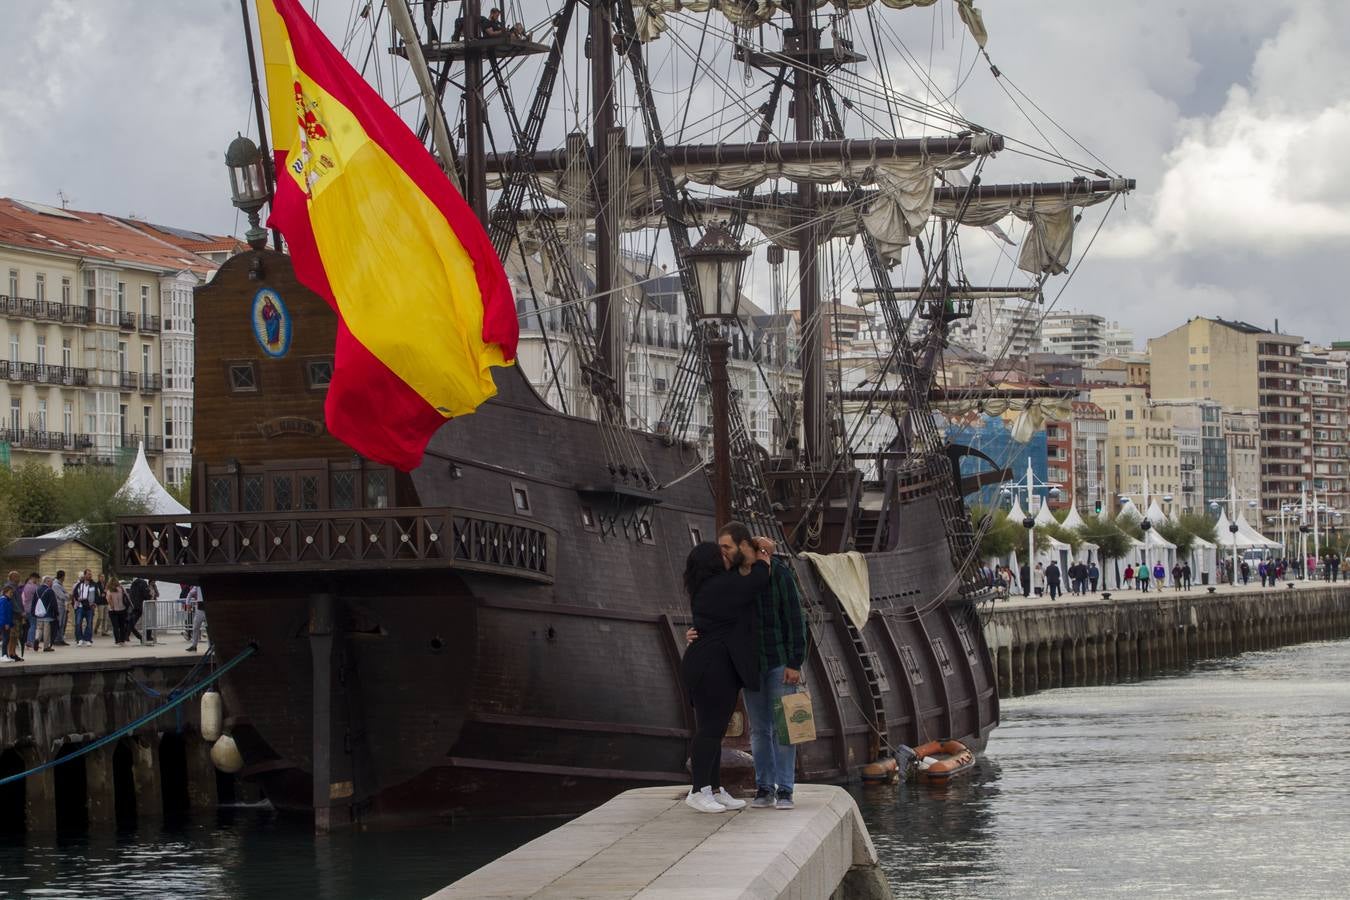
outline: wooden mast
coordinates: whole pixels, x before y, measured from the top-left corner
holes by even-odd
[[[829,469],[830,453],[825,420],[825,387],[823,351],[826,326],[821,316],[820,301],[818,227],[813,223],[816,218],[816,185],[804,180],[797,187],[797,206],[806,229],[799,252],[800,302],[801,326],[804,332],[815,329],[801,344],[802,398],[804,448],[808,465],[814,469]],[[808,66],[794,67],[792,115],[797,142],[811,142],[815,139],[816,93],[816,76]],[[819,47],[819,35],[812,23],[812,4],[807,0],[794,0],[791,12],[795,40],[808,59],[814,56]],[[794,39],[789,33],[784,34],[785,43]]]

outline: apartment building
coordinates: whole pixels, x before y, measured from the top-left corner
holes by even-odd
[[[662,418],[676,383],[690,327],[678,275],[635,271],[642,261],[624,259],[619,278],[625,325],[625,406],[631,427],[660,433],[669,426]],[[766,448],[781,449],[785,440],[801,390],[800,370],[797,361],[797,327],[790,315],[767,315],[743,299],[741,323],[731,329],[728,368],[733,403],[738,403],[750,437]],[[549,405],[575,415],[595,416],[594,404],[556,298],[541,291],[546,282],[540,260],[530,257],[528,273],[517,257],[506,264],[522,323],[516,363]],[[706,389],[699,394],[688,426],[678,437],[711,445],[711,404]],[[583,279],[582,290],[591,289]]]
[[[1040,343],[1042,352],[1057,354],[1070,357],[1081,364],[1090,364],[1106,357],[1106,321],[1104,317],[1096,314],[1065,310],[1053,310],[1045,314],[1041,322]]]
[[[154,471],[169,484],[179,484],[191,466],[192,289],[213,275],[218,263],[190,247],[223,246],[230,239],[151,226],[136,220],[0,198],[0,270],[5,278],[0,302],[7,344],[0,365],[0,408],[9,411],[0,430],[0,452],[13,464],[29,458],[58,468],[88,464],[114,464],[126,459],[143,442]]]
[[[1241,500],[1257,499],[1260,495],[1261,481],[1260,426],[1259,414],[1254,410],[1225,410],[1220,412],[1220,422],[1227,462],[1228,484]],[[1222,496],[1228,496],[1227,488]]]
[[[1115,516],[1121,507],[1120,496],[1126,496],[1138,506],[1144,502],[1146,485],[1152,497],[1179,496],[1181,484],[1180,454],[1168,406],[1151,403],[1146,389],[1136,386],[1091,388],[1090,400],[1104,411],[1106,418],[1106,510]]]
[[[1222,429],[1222,408],[1217,401],[1198,399],[1168,399],[1155,397],[1153,403],[1170,408],[1180,455],[1181,491],[1177,498],[1180,509],[1189,512],[1200,512],[1210,509],[1210,502],[1227,496],[1229,485],[1228,447]]]
[[[1274,333],[1248,323],[1212,318],[1195,318],[1162,336],[1149,340],[1153,391],[1157,396],[1213,399],[1227,409],[1255,409],[1259,415],[1260,491],[1262,520],[1278,513],[1281,504],[1296,503],[1303,485],[1312,478],[1312,464],[1304,459],[1303,406],[1300,384],[1302,370],[1301,337]]]
[[[1319,492],[1319,504],[1325,495],[1327,505],[1341,512],[1350,511],[1350,496],[1347,492],[1347,352],[1306,345],[1300,349],[1301,421],[1303,425],[1303,453],[1311,487]]]

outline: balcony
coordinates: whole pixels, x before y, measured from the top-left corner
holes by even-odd
[[[353,571],[430,570],[461,570],[552,583],[555,576],[556,531],[528,519],[447,508],[411,508],[386,510],[147,516],[119,519],[114,564],[119,574],[184,581],[203,575]]]
[[[122,391],[134,391],[139,390],[140,380],[140,374],[128,371],[123,371],[118,374],[119,386]]]
[[[161,317],[157,315],[141,315],[138,319],[138,331],[145,333],[160,333]]]
[[[56,452],[77,452],[85,450],[92,446],[92,436],[86,434],[55,432],[37,429],[25,429],[3,428],[0,432],[0,441],[7,442],[14,448],[28,450]]]
[[[143,442],[147,453],[163,452],[163,436],[150,434],[144,435],[134,432],[122,434],[118,439],[119,446],[125,450],[135,450]]]
[[[140,392],[146,393],[162,391],[163,387],[163,378],[161,374],[143,373],[140,376]]]
[[[134,313],[123,311],[117,312],[118,328],[125,330],[134,330],[136,326],[136,317]]]

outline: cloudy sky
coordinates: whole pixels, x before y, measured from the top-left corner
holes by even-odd
[[[1045,113],[1017,95],[1021,111],[978,60],[945,0],[932,9],[878,12],[945,91],[962,82],[956,101],[964,115],[1002,133],[1081,159],[1089,152],[1139,182],[1139,190],[1112,213],[1086,262],[1059,303],[1121,319],[1142,337],[1166,331],[1191,315],[1235,316],[1323,340],[1350,338],[1350,304],[1346,304],[1341,261],[1350,247],[1350,175],[1344,162],[1350,142],[1350,60],[1342,46],[1350,30],[1350,4],[1340,0],[1134,0],[1125,4],[1076,0],[983,0],[989,54],[1007,78]],[[243,231],[228,200],[222,152],[236,131],[253,132],[238,3],[233,0],[0,0],[0,195],[56,203],[61,192],[75,208],[139,215],[164,223],[237,234]],[[359,57],[370,40],[359,31],[347,42],[352,0],[308,0],[328,33]],[[991,162],[984,179],[1066,179],[1071,173],[1013,153]],[[886,57],[897,87],[922,97],[924,88],[898,57]],[[993,258],[992,241],[967,241],[972,276]],[[394,78],[387,55],[377,49],[369,77]],[[1100,219],[1100,207],[1086,212],[1079,247]],[[527,20],[559,0],[524,0]]]

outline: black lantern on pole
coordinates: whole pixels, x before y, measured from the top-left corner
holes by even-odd
[[[698,318],[707,331],[706,340],[710,366],[714,449],[714,492],[719,527],[731,520],[731,490],[729,432],[729,381],[727,366],[729,343],[722,325],[737,318],[740,292],[739,288],[743,264],[749,254],[722,223],[713,223],[706,227],[700,241],[685,252],[685,263],[691,267],[698,290],[699,301]]]
[[[262,153],[252,140],[239,134],[230,144],[225,155],[225,161],[229,171],[233,204],[248,216],[250,227],[244,238],[254,250],[265,248],[267,233],[260,225],[259,214],[262,206],[270,200],[265,165]]]
[[[724,321],[736,318],[739,304],[741,272],[749,251],[740,246],[734,237],[723,223],[715,222],[706,227],[700,241],[686,252],[686,258],[692,266],[698,288],[700,307],[698,315],[701,321]]]

